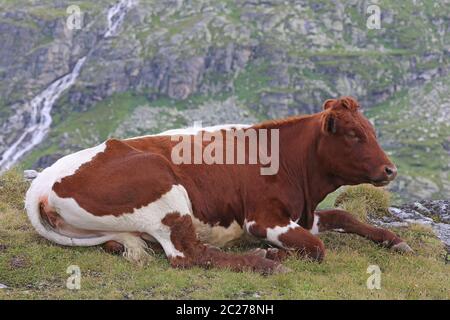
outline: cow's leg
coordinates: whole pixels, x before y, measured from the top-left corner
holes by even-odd
[[[165,232],[161,231],[157,234],[152,234],[160,243],[164,249],[172,266],[175,267],[188,268],[193,266],[210,267],[227,268],[236,271],[242,271],[249,270],[259,272],[264,274],[279,273],[283,273],[289,270],[278,263],[255,254],[236,254],[226,253],[216,248],[203,244],[198,240],[192,220],[190,215],[181,215],[178,213],[170,213],[163,218],[162,223],[170,229]]]
[[[339,232],[356,234],[366,238],[376,243],[396,251],[407,252],[412,252],[413,250],[399,237],[391,231],[364,223],[360,221],[350,213],[345,210],[328,210],[315,212],[314,224],[311,230],[312,233],[316,233],[330,230]]]
[[[246,228],[249,233],[254,236],[265,240],[279,248],[272,248],[267,250],[266,258],[272,259],[278,261],[282,260],[293,254],[303,257],[306,257],[319,262],[323,260],[325,253],[325,248],[323,242],[317,237],[313,235],[308,231],[293,221],[286,221],[286,220],[273,226],[274,221],[271,221],[272,225],[268,226],[267,223],[255,221],[246,222]]]

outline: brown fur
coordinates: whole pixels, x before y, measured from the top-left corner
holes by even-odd
[[[403,241],[403,240],[390,231],[372,226],[364,223],[358,220],[351,213],[341,210],[327,210],[315,212],[320,217],[319,232],[338,229],[342,229],[344,232],[357,234],[366,238],[376,243],[380,244],[389,248]]]
[[[279,236],[280,242],[287,248],[289,248],[301,256],[305,256],[314,260],[318,261],[322,261],[325,255],[325,248],[323,243],[320,239],[313,235],[308,231],[300,227],[293,229],[291,229],[287,232]]]

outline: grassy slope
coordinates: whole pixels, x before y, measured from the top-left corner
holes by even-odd
[[[428,231],[420,228],[397,230],[417,253],[412,256],[395,254],[356,236],[327,233],[321,236],[328,250],[325,261],[321,264],[292,259],[284,263],[294,271],[286,275],[264,276],[253,273],[235,273],[227,271],[195,269],[185,270],[173,270],[162,255],[156,255],[150,264],[142,268],[132,265],[122,258],[105,253],[99,248],[68,248],[55,245],[37,235],[26,219],[21,202],[26,185],[18,182],[17,175],[11,174],[8,179],[0,179],[1,194],[0,199],[0,283],[8,285],[10,289],[0,289],[0,299],[58,299],[62,298],[71,299],[122,299],[126,298],[161,299],[172,298],[211,299],[215,298],[234,299],[342,299],[346,298],[363,299],[450,299],[448,274],[450,266],[444,264],[442,244]],[[80,291],[72,291],[65,288],[67,277],[66,270],[69,265],[79,265],[82,275]],[[381,290],[368,290],[366,286],[368,265],[378,264],[382,271]]]

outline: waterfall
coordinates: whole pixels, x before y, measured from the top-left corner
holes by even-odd
[[[54,81],[46,88],[25,105],[25,109],[30,113],[30,118],[24,131],[16,141],[5,150],[0,159],[0,172],[10,168],[22,157],[43,141],[50,128],[52,122],[51,113],[54,104],[64,91],[72,86],[75,82],[87,57],[88,56],[84,56],[77,61],[71,72]],[[107,17],[108,25],[103,38],[108,38],[116,35],[129,9],[135,4],[136,0],[122,0],[107,10]]]
[[[5,169],[9,168],[26,153],[31,150],[43,140],[49,129],[52,121],[51,115],[50,115],[53,105],[62,93],[63,91],[72,86],[79,74],[80,70],[86,59],[86,56],[78,60],[72,72],[62,77],[50,84],[50,86],[40,93],[29,102],[26,108],[30,110],[30,120],[21,136],[3,153],[0,163],[0,168]]]
[[[107,30],[104,35],[105,39],[106,38],[113,36],[117,34],[118,29],[122,23],[128,10],[135,4],[135,0],[122,0],[108,10],[107,18],[108,20],[108,26]]]

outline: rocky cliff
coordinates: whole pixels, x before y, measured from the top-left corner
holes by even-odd
[[[110,136],[125,137],[187,125],[202,119],[205,125],[227,122],[253,122],[263,119],[318,111],[326,98],[350,94],[358,98],[379,130],[381,142],[399,166],[401,176],[392,188],[405,199],[448,198],[450,193],[449,173],[450,169],[450,100],[448,88],[450,81],[450,1],[378,1],[381,14],[381,29],[367,29],[367,8],[372,1],[279,1],[273,0],[199,1],[75,1],[16,1],[0,0],[0,152],[4,161],[31,144],[32,148],[12,162],[22,161],[25,166],[44,167],[62,155],[97,143]],[[40,126],[48,119],[39,112],[50,100],[42,93],[62,77],[72,74],[83,56],[83,64],[72,83],[61,83],[62,89],[48,111],[51,122],[47,129]],[[74,30],[67,29],[67,6],[78,4],[83,15],[82,29]],[[41,130],[41,141],[36,140],[36,130]],[[20,140],[22,144],[15,149],[10,148]]]

